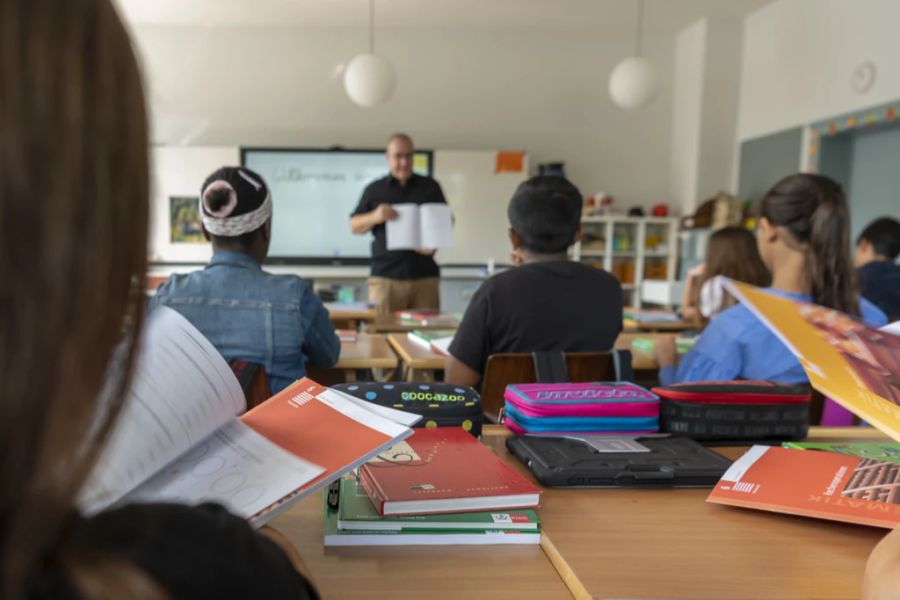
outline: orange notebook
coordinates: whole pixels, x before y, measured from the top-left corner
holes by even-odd
[[[900,463],[877,460],[830,452],[761,446],[754,446],[734,463],[717,484],[707,499],[708,502],[894,529],[900,522]]]
[[[303,378],[243,415],[245,401],[237,380],[225,360],[194,327],[176,312],[162,307],[151,314],[133,383],[121,415],[89,481],[79,499],[79,507],[90,515],[118,502],[165,501],[193,504],[206,501],[218,502],[259,526],[301,497],[322,486],[411,434],[409,426],[420,417],[358,400]]]

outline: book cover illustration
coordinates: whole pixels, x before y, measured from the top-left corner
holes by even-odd
[[[725,280],[726,288],[737,297],[769,327],[795,355],[806,372],[813,387],[880,429],[896,440],[900,440],[900,336],[886,331],[872,328],[841,312],[779,296],[746,284]]]

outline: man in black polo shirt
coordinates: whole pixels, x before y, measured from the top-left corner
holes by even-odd
[[[366,187],[350,221],[352,231],[357,234],[373,232],[371,276],[368,282],[369,300],[377,303],[382,314],[410,308],[439,308],[439,268],[433,257],[435,250],[426,248],[411,250],[387,250],[385,221],[396,218],[397,213],[391,205],[407,203],[447,203],[439,184],[433,178],[413,173],[413,141],[407,134],[397,133],[389,139],[386,153],[390,167],[390,175],[373,182]]]
[[[582,198],[577,188],[561,176],[538,176],[520,184],[508,206],[509,232],[514,260],[520,264],[485,281],[474,294],[450,346],[445,366],[445,382],[473,387],[481,380],[488,357],[494,353],[548,351],[606,351],[611,349],[623,326],[622,290],[619,281],[608,272],[568,260],[566,249],[580,237]]]

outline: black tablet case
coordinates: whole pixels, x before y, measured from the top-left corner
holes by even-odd
[[[708,449],[691,439],[675,437],[639,437],[635,441],[651,451],[640,453],[621,453],[599,452],[583,441],[561,437],[513,436],[506,439],[507,448],[529,467],[541,484],[551,487],[713,487],[731,464],[730,460]]]

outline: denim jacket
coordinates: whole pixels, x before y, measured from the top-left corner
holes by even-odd
[[[268,375],[271,392],[276,393],[305,374],[305,364],[325,367],[333,365],[339,357],[340,343],[328,313],[308,282],[295,275],[275,275],[264,272],[254,258],[239,252],[217,251],[204,269],[187,274],[174,274],[159,289],[148,305],[150,310],[161,304],[176,310],[201,331],[226,359],[241,359],[261,364]]]

